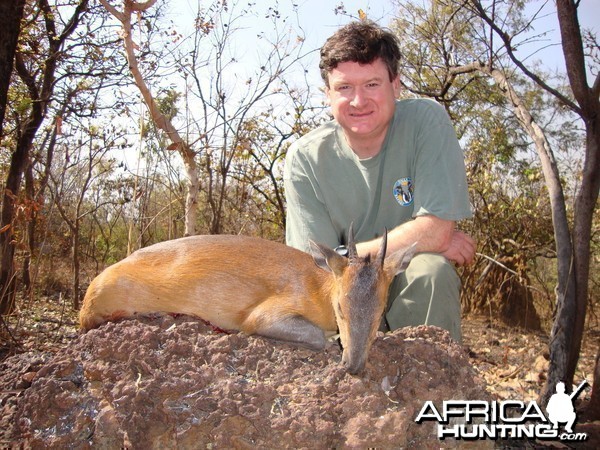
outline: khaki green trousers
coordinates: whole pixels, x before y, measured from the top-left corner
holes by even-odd
[[[393,330],[403,327],[421,325],[432,325],[440,327],[449,331],[453,339],[461,343],[461,329],[460,280],[453,265],[444,257],[438,254],[424,253],[415,256],[406,270],[397,276],[390,287],[385,323],[381,327],[388,330]]]

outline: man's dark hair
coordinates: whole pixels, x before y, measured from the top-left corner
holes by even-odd
[[[321,75],[328,87],[328,74],[342,62],[356,62],[360,64],[370,64],[380,57],[386,65],[391,82],[398,74],[398,66],[401,55],[397,38],[393,33],[368,20],[364,20],[350,23],[341,28],[326,41],[320,52],[321,59],[319,64]]]

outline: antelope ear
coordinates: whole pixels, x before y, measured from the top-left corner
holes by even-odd
[[[389,255],[385,259],[384,266],[384,270],[391,276],[395,276],[404,271],[408,266],[410,262],[416,253],[417,241],[410,246],[396,251]]]
[[[324,245],[316,243],[310,239],[309,244],[309,251],[314,261],[318,267],[333,273],[337,276],[341,276],[348,263],[348,259],[340,255],[332,249]]]

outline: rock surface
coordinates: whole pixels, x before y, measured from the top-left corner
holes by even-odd
[[[446,332],[432,327],[410,328],[379,336],[371,350],[365,372],[359,377],[347,374],[341,364],[341,349],[333,343],[320,353],[262,338],[220,333],[201,321],[185,316],[161,316],[108,323],[81,336],[46,362],[42,357],[28,365],[12,357],[2,363],[2,370],[20,373],[19,380],[26,385],[14,413],[12,435],[28,448],[111,448],[151,449],[244,448],[428,448],[470,446],[466,441],[437,440],[433,422],[418,424],[413,421],[428,399],[438,404],[448,399],[483,400],[490,398],[473,369],[463,348],[451,340]]]

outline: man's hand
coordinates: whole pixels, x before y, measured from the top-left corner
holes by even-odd
[[[451,242],[447,250],[442,253],[444,257],[460,266],[468,265],[472,263],[474,259],[476,250],[476,243],[470,236],[460,231],[455,230],[452,236]]]

